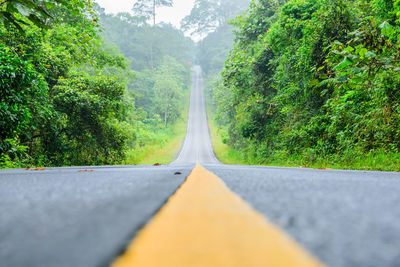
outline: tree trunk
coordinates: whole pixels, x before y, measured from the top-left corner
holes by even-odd
[[[153,29],[151,35],[150,53],[150,61],[151,69],[154,70],[154,59],[153,50],[154,34],[154,30],[155,29]],[[156,0],[153,0],[153,28],[154,28],[156,23]]]
[[[156,0],[153,0],[153,26],[155,26],[156,22]]]

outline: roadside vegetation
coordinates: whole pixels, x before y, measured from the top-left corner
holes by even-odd
[[[187,99],[191,82],[191,61],[201,65],[205,80],[211,131],[217,156],[225,163],[240,164],[386,170],[400,171],[400,0],[278,0],[197,0],[190,14],[181,21],[181,31],[168,24],[156,23],[157,7],[173,5],[173,0],[157,1],[139,0],[132,3],[133,13],[107,14],[91,0],[0,0],[0,168],[38,166],[99,165],[165,163],[173,159],[184,137]],[[183,31],[200,40],[196,45]]]
[[[235,28],[234,45],[222,69],[221,77],[208,85],[216,113],[216,121],[223,134],[222,139],[243,163],[253,164],[324,168],[340,168],[400,171],[400,0],[349,1],[335,0],[300,0],[282,1],[254,0],[246,12],[230,22]]]
[[[0,3],[0,143],[0,168],[46,166],[140,164],[145,154],[157,147],[169,146],[173,150],[173,144],[179,144],[177,127],[184,123],[182,116],[191,81],[191,56],[194,43],[180,31],[169,25],[151,25],[150,14],[128,14],[106,15],[102,9],[89,0],[66,1],[62,0],[7,0]],[[143,4],[152,5],[145,0]]]
[[[222,163],[226,164],[245,165],[249,164],[240,152],[233,150],[226,142],[226,133],[225,129],[217,125],[214,112],[212,112],[212,108],[208,104],[207,109],[207,113],[210,135],[215,155]]]
[[[184,109],[181,116],[174,124],[169,127],[161,127],[158,131],[154,132],[150,135],[146,133],[146,137],[142,137],[143,145],[128,150],[126,159],[124,163],[128,165],[159,164],[167,164],[173,161],[177,156],[181,148],[184,139],[186,135],[188,116],[190,97],[190,92],[188,89],[184,98],[185,102]]]

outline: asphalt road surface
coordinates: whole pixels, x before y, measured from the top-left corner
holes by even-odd
[[[195,66],[192,78],[193,82],[190,100],[189,116],[188,118],[187,133],[182,148],[175,161],[169,165],[173,166],[181,164],[192,164],[198,162],[202,164],[220,164],[219,160],[216,158],[213,150],[209,133],[208,123],[206,113],[205,99],[203,89],[203,83],[200,66]]]
[[[15,267],[23,266],[42,267],[66,266],[87,267],[108,266],[124,249],[137,232],[160,208],[185,180],[197,161],[222,179],[230,189],[239,195],[270,220],[284,230],[315,256],[327,265],[334,267],[400,267],[400,173],[349,171],[222,165],[214,155],[209,136],[202,88],[201,69],[195,67],[187,134],[180,153],[175,161],[167,166],[75,167],[67,168],[50,168],[43,170],[0,170],[0,266]]]

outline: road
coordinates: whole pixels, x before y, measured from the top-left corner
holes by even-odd
[[[400,267],[400,177],[399,173],[329,170],[223,165],[215,157],[209,137],[200,69],[196,67],[194,71],[188,127],[184,144],[176,160],[167,166],[72,167],[68,168],[48,168],[44,170],[0,170],[0,266],[30,266],[34,267],[73,266],[79,267],[108,266],[123,252],[131,241],[155,214],[165,213],[168,199],[186,188],[187,178],[197,162],[219,177],[229,189],[289,235],[302,247],[327,266],[338,267]],[[223,209],[231,210],[235,207],[224,204]],[[204,232],[196,232],[197,237],[208,234]],[[196,240],[187,244],[188,247],[196,245]],[[237,232],[246,231],[241,225]],[[211,200],[211,205],[218,205],[217,201]],[[240,243],[247,241],[232,239]],[[206,186],[216,180],[210,180]],[[201,224],[201,218],[195,222]],[[171,234],[178,236],[178,231]],[[237,234],[231,231],[230,236]],[[232,224],[227,219],[226,224]],[[197,195],[193,192],[190,197]]]
[[[172,166],[182,164],[192,164],[197,161],[202,164],[215,164],[219,165],[221,164],[215,156],[210,138],[206,111],[205,98],[203,88],[203,82],[200,67],[196,66],[195,65],[192,79],[193,81],[192,89],[190,99],[190,105],[187,129],[187,133],[181,150],[174,162],[171,163]]]

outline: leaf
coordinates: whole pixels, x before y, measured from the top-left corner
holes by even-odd
[[[391,24],[390,24],[386,21],[384,22],[378,27],[382,29],[382,31],[383,35],[390,36],[395,32],[395,31]]]
[[[363,77],[359,76],[356,76],[352,78],[352,81],[358,83],[360,83],[364,81],[365,79]]]
[[[0,11],[0,23],[5,23],[6,19],[6,18],[3,13],[4,12]]]
[[[47,11],[47,10],[39,6],[35,6],[35,8],[43,17],[47,18],[51,18],[50,12],[49,14]]]
[[[342,50],[343,51],[333,50],[331,52],[338,55],[345,55],[346,53],[346,51]]]
[[[364,55],[368,58],[371,58],[376,57],[376,54],[370,51],[369,51]]]
[[[354,49],[354,48],[350,46],[349,46],[345,48],[345,51],[349,53],[350,53],[355,50]]]
[[[1,12],[3,16],[4,23],[6,26],[11,24],[14,25],[21,34],[25,34],[25,32],[22,27],[21,27],[19,23],[27,25],[30,25],[25,22],[16,18],[15,16],[8,12],[3,12],[3,11]]]
[[[386,57],[387,58],[381,58],[380,61],[385,64],[391,64],[392,62],[392,60],[391,59]]]
[[[30,24],[21,19],[17,19],[16,15],[20,15],[26,18],[32,22],[32,23],[41,28],[48,28],[44,22],[43,18],[50,18],[51,16],[46,9],[41,6],[42,1],[32,0],[10,0],[5,2],[6,6],[4,11],[0,11],[0,22],[6,25],[12,25],[22,34],[24,33],[24,29],[20,26],[25,25],[30,26]],[[53,0],[53,2],[61,2],[57,0]],[[46,4],[51,2],[45,2]]]
[[[309,86],[314,87],[314,86],[318,86],[319,85],[319,81],[317,79],[313,79],[309,84]]]
[[[386,30],[392,28],[392,26],[386,21],[385,21],[381,24],[380,24],[379,28],[383,29],[381,30]]]
[[[339,46],[343,46],[343,43],[339,42],[341,41],[336,40],[332,43],[338,45]]]
[[[36,15],[32,14],[28,16],[28,19],[32,21],[35,25],[41,28],[43,28],[47,29],[48,27],[43,21],[39,19]]]
[[[17,11],[17,12],[26,17],[30,15],[32,13],[32,9],[29,7],[21,3],[17,2],[12,2],[8,5],[13,7],[13,10]]]
[[[321,97],[325,96],[329,91],[328,89],[324,89],[320,94]]]
[[[52,2],[46,2],[46,5],[47,9],[52,9],[56,7],[56,5]]]
[[[340,76],[336,79],[340,82],[346,82],[348,80],[348,76]]]
[[[359,52],[359,55],[362,57],[366,56],[364,55],[369,51],[365,48],[361,48]]]
[[[354,64],[354,61],[348,57],[345,57],[342,62],[341,62],[337,65],[336,65],[334,69],[341,70],[342,70]]]
[[[352,72],[356,73],[360,73],[361,72],[361,68],[357,67],[353,68],[352,67]]]
[[[350,31],[349,35],[356,36],[358,37],[362,35],[364,33],[358,30],[355,31],[351,32]]]

